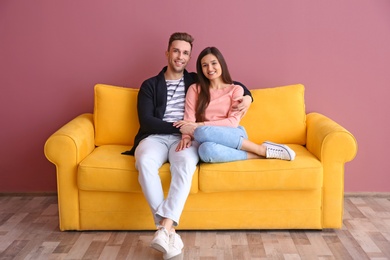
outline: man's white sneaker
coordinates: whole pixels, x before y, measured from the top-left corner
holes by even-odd
[[[295,155],[296,155],[294,151],[286,145],[283,145],[274,143],[267,141],[262,144],[266,146],[266,158],[273,158],[278,159],[287,160],[291,161],[295,159]]]
[[[159,228],[155,233],[154,237],[151,242],[150,246],[155,249],[165,254],[166,253],[168,252],[169,248],[169,240],[170,240],[169,236],[169,232],[163,227],[161,228]]]
[[[166,260],[170,260],[183,259],[179,257],[182,255],[182,250],[184,246],[184,245],[180,236],[175,232],[174,232],[169,235],[169,248],[168,252],[163,255],[163,259]]]

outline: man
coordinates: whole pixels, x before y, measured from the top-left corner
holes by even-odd
[[[137,106],[140,128],[135,138],[134,147],[123,154],[135,155],[136,167],[139,172],[139,183],[153,214],[157,230],[151,243],[151,247],[163,253],[164,259],[169,259],[180,254],[184,245],[180,237],[173,228],[179,224],[179,220],[191,187],[193,174],[199,160],[197,151],[198,145],[195,141],[190,148],[179,151],[175,150],[181,140],[180,129],[173,126],[176,121],[183,120],[185,103],[185,95],[190,85],[196,82],[197,78],[196,73],[188,73],[185,69],[191,57],[192,45],[193,40],[192,36],[186,33],[174,33],[170,37],[166,54],[168,65],[156,76],[145,80],[140,87]],[[158,170],[166,162],[170,162],[171,182],[168,195],[165,199]],[[243,86],[246,96],[242,98],[240,104],[236,109],[240,111],[246,111],[252,100],[249,91]]]

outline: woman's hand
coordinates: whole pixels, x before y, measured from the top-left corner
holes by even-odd
[[[177,127],[175,128],[180,128],[184,125],[187,124],[192,123],[192,122],[184,120],[179,120],[181,121],[177,121],[173,123],[173,126]]]
[[[176,152],[183,150],[186,148],[190,147],[192,143],[191,139],[189,136],[187,137],[182,138],[177,147],[176,148]]]
[[[194,131],[198,125],[197,123],[187,121],[183,120],[175,122],[174,121],[173,126],[180,128],[180,132],[183,134],[185,134],[193,136]]]

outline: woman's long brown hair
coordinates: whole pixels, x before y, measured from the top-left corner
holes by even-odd
[[[203,57],[209,54],[214,55],[217,59],[221,66],[222,72],[221,76],[224,83],[229,84],[233,84],[228,68],[227,64],[221,52],[215,47],[207,47],[200,53],[197,59],[196,66],[199,81],[196,87],[200,88],[196,110],[196,122],[205,122],[205,111],[208,106],[210,102],[210,82],[208,78],[203,74],[201,61]]]

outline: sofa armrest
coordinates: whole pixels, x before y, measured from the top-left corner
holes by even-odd
[[[60,230],[75,230],[79,229],[79,201],[77,183],[77,172],[78,164],[89,154],[95,149],[94,140],[94,127],[92,114],[82,114],[66,124],[49,137],[44,146],[44,151],[46,158],[56,166],[57,180],[57,185],[60,225]]]
[[[345,163],[353,160],[357,152],[357,142],[353,135],[340,125],[322,114],[316,113],[311,113],[307,115],[307,141],[306,145],[307,149],[319,159],[323,166],[323,228],[340,228],[342,224],[344,192],[344,167]]]
[[[357,142],[353,135],[340,125],[322,114],[316,113],[311,113],[307,115],[307,138],[306,143],[307,149],[317,157],[321,161],[333,158],[344,163],[353,160],[357,152]]]

